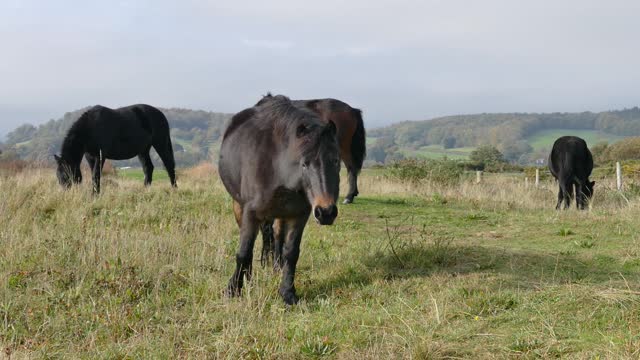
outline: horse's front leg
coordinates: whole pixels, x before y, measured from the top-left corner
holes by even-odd
[[[256,219],[255,212],[245,206],[242,210],[242,215],[240,231],[240,239],[239,250],[236,255],[236,269],[228,284],[227,293],[230,296],[239,296],[243,287],[244,277],[250,280],[251,276],[253,256],[253,250],[255,241],[259,228],[260,222]]]
[[[283,270],[282,279],[279,292],[286,304],[291,305],[298,303],[294,282],[295,274],[297,263],[299,257],[301,240],[304,228],[309,216],[309,211],[305,214],[297,218],[289,219],[285,220],[287,232],[282,254],[283,266]]]

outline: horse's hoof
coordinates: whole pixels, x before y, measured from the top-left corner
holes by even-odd
[[[351,204],[353,201],[353,199],[348,198],[344,198],[346,199],[343,202],[343,204]]]
[[[225,290],[225,296],[229,298],[239,297],[241,294],[241,288],[238,286],[234,284],[229,284]]]
[[[294,305],[298,303],[299,299],[295,293],[293,292],[288,292],[283,294],[282,295],[283,301],[288,305]]]

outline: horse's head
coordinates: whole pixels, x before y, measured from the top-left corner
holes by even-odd
[[[301,124],[297,126],[295,135],[300,149],[299,165],[302,185],[309,201],[312,206],[313,216],[320,225],[332,225],[338,213],[336,202],[339,195],[339,178],[340,164],[339,151],[336,136],[336,128],[334,123],[330,121],[326,126]]]
[[[80,169],[80,164],[73,165],[68,162],[60,156],[54,155],[57,165],[56,175],[60,184],[64,188],[70,188],[73,183],[80,183],[82,180],[82,175]]]
[[[592,198],[594,193],[594,189],[595,181],[591,181],[587,180],[582,189],[582,191],[588,200]]]

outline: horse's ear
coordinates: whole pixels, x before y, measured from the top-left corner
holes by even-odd
[[[298,137],[302,137],[308,133],[309,132],[309,128],[304,124],[299,124],[296,130],[296,136]]]
[[[333,135],[336,135],[337,129],[335,123],[331,120],[329,120],[328,124],[327,124],[325,129]]]

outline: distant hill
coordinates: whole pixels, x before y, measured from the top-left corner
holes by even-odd
[[[177,165],[181,167],[189,166],[210,158],[218,152],[218,144],[228,121],[233,116],[231,114],[176,108],[160,109],[169,120]],[[48,122],[38,126],[27,124],[20,126],[8,134],[2,146],[4,152],[26,160],[51,161],[51,155],[60,151],[61,143],[69,128],[89,107],[66,113],[62,118]],[[119,166],[139,165],[138,160],[134,158],[133,160],[117,162]],[[161,166],[159,158],[153,153],[154,163]]]
[[[469,151],[478,145],[489,144],[498,147],[509,161],[525,164],[532,163],[535,159],[546,156],[554,140],[559,136],[572,134],[583,137],[591,146],[598,142],[614,142],[628,136],[640,136],[640,107],[629,109],[596,113],[589,112],[575,113],[552,113],[546,114],[526,113],[485,114],[450,116],[422,121],[407,121],[381,128],[368,130],[368,159],[379,163],[409,156],[432,158],[434,157],[465,158]]]

